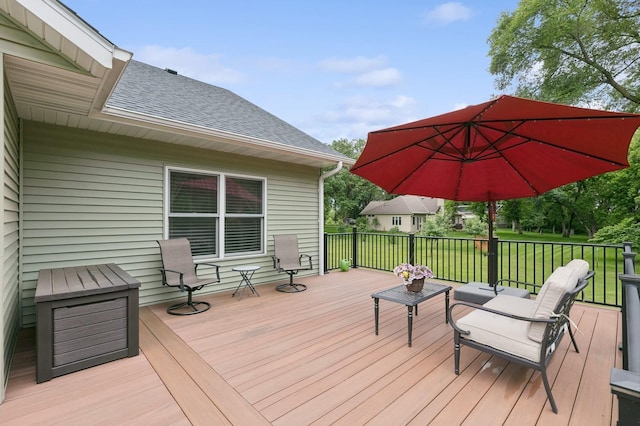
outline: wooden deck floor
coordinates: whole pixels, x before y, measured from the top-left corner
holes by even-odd
[[[576,304],[571,314],[580,331],[575,334],[581,353],[569,349],[569,339],[564,339],[551,364],[549,375],[560,412],[556,415],[550,409],[539,374],[463,346],[460,376],[453,374],[452,330],[444,321],[444,296],[438,296],[420,305],[419,315],[414,318],[413,347],[407,347],[407,310],[403,306],[380,300],[380,335],[374,335],[372,293],[393,286],[397,279],[390,274],[363,269],[298,279],[308,285],[308,290],[298,294],[277,293],[274,285],[259,286],[260,297],[246,295],[240,301],[226,293],[199,297],[213,303],[210,311],[195,316],[177,317],[166,314],[164,304],[140,309],[140,356],[119,360],[36,384],[33,331],[25,330],[11,373],[5,401],[0,406],[0,421],[3,425],[60,424],[112,424],[177,425],[188,424],[361,425],[441,424],[498,425],[614,425],[617,414],[609,388],[609,368],[619,364],[620,314],[614,310]]]

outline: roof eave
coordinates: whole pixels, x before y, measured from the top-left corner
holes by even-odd
[[[67,40],[95,61],[93,64],[82,63],[77,56],[68,58],[93,75],[100,77],[101,71],[96,68],[100,66],[107,70],[112,68],[114,59],[125,62],[131,59],[133,54],[117,47],[103,36],[95,29],[70,9],[56,0],[8,0],[6,13],[53,47],[58,46],[60,37]],[[59,49],[61,53],[67,55],[63,48]]]
[[[321,167],[329,167],[341,162],[348,167],[354,164],[356,160],[342,155],[336,155],[307,149],[272,141],[196,125],[135,112],[119,108],[105,106],[99,113],[93,114],[93,118],[121,123],[127,125],[142,127],[185,137],[182,141],[174,143],[218,150],[247,154],[249,149],[253,150],[251,155],[259,157],[272,158],[285,154],[289,157],[299,157],[301,165],[311,162]],[[190,138],[196,138],[198,143],[189,143]],[[264,155],[256,155],[256,152],[262,152]],[[228,149],[223,148],[228,145]]]

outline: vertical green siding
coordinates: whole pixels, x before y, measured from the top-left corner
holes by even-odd
[[[163,237],[163,173],[166,165],[267,178],[267,253],[249,258],[231,258],[215,261],[221,265],[222,282],[205,290],[218,291],[235,288],[240,276],[230,268],[238,264],[256,264],[263,268],[253,277],[256,283],[286,279],[273,270],[271,255],[273,251],[272,235],[278,233],[297,233],[301,240],[301,249],[313,255],[317,274],[318,243],[318,169],[303,167],[175,145],[29,122],[24,122],[23,197],[23,320],[26,325],[35,323],[34,294],[38,271],[45,268],[108,262],[116,263],[141,282],[140,296],[141,304],[155,303],[185,296],[175,290],[162,287],[158,270],[162,266],[156,241]]]
[[[11,364],[10,361],[16,344],[19,327],[19,223],[19,133],[19,120],[8,87],[5,81],[4,91],[4,192],[3,230],[4,234],[2,292],[2,307],[0,311],[3,316],[2,344],[4,361],[4,377],[7,381]]]

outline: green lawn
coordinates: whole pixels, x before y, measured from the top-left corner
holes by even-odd
[[[622,273],[621,247],[590,244],[585,236],[575,236],[564,238],[557,234],[514,233],[509,230],[499,230],[497,234],[499,239],[498,278],[522,281],[541,285],[556,267],[563,265],[574,258],[585,259],[596,273],[593,283],[585,292],[585,300],[608,305],[618,305],[621,301],[618,274]],[[438,278],[458,282],[481,281],[486,282],[488,278],[488,259],[485,251],[468,234],[457,232],[446,238],[424,237],[415,237],[415,263],[429,265]],[[358,266],[390,271],[398,264],[406,262],[409,256],[408,245],[409,238],[407,234],[363,233],[357,236],[357,258]],[[331,236],[328,245],[328,269],[336,269],[340,258],[352,258],[351,232]]]

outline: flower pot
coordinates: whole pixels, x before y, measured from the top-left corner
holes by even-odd
[[[423,277],[422,279],[417,279],[413,280],[410,284],[406,285],[407,290],[411,292],[418,292],[422,291],[424,284],[425,279]]]
[[[343,272],[347,272],[349,269],[350,263],[350,259],[342,259],[339,263],[340,270]]]

